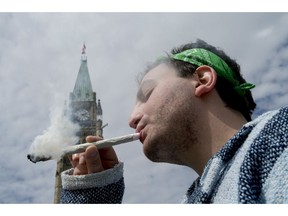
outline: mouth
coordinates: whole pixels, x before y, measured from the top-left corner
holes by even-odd
[[[141,131],[140,132],[140,138],[139,139],[142,144],[144,143],[146,136],[146,135],[143,130]]]

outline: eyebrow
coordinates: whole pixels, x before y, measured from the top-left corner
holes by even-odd
[[[145,97],[146,98],[144,93],[148,90],[150,90],[150,89],[155,87],[156,83],[154,80],[150,79],[148,80],[146,80],[140,84],[139,88],[137,92],[137,100],[141,101],[145,101]]]

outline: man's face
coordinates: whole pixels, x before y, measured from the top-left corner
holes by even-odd
[[[197,110],[194,103],[195,99],[194,93],[195,89],[192,78],[182,78],[178,76],[176,70],[164,64],[161,64],[150,71],[145,75],[140,85],[137,95],[137,102],[131,115],[129,125],[137,131],[135,132],[140,132],[140,140],[143,144],[143,149],[146,156],[151,160],[157,162],[166,162],[179,164],[183,164],[183,159],[187,153],[192,144],[196,142],[197,138],[194,134],[197,134],[195,130],[196,126],[197,118],[196,114]]]

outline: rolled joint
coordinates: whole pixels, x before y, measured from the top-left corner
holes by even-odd
[[[76,153],[84,152],[88,146],[93,145],[94,145],[99,149],[113,146],[134,141],[139,139],[140,135],[139,133],[133,133],[135,134],[131,134],[113,138],[98,141],[94,143],[85,143],[77,145],[69,146],[61,150],[60,154],[61,156],[59,157],[62,157],[66,155],[70,155]],[[49,155],[42,155],[28,154],[27,157],[31,162],[36,163],[40,161],[47,161],[53,159],[51,153],[46,153]]]

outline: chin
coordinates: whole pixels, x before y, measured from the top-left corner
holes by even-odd
[[[159,161],[159,157],[157,153],[154,151],[152,146],[146,145],[143,143],[143,150],[144,154],[149,160],[153,162],[157,162]]]
[[[146,142],[146,146],[144,143],[143,145],[143,150],[144,154],[150,161],[155,162],[166,162],[166,160],[164,160],[164,159],[161,155],[161,147],[160,149],[157,145],[153,144],[155,145],[147,144]]]

